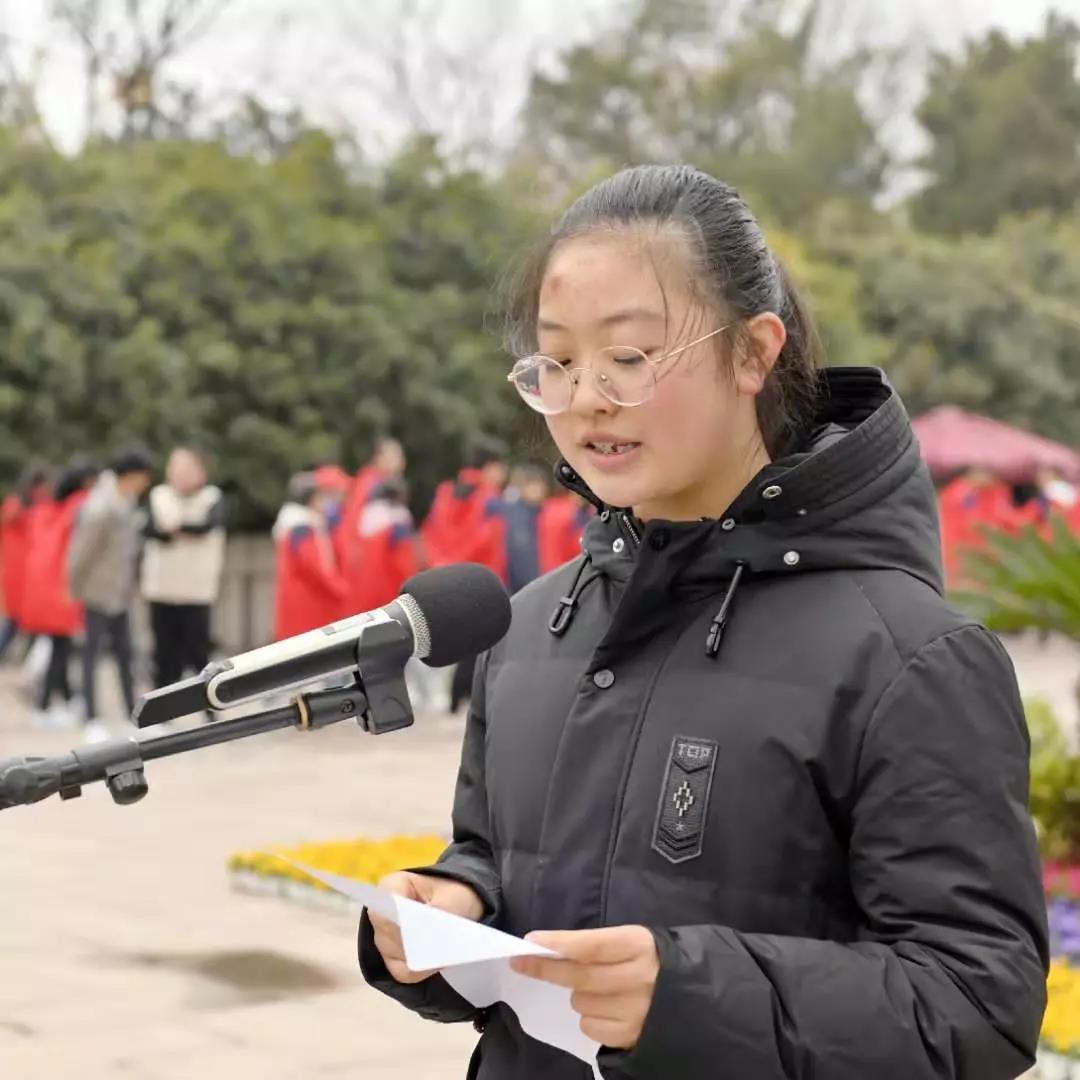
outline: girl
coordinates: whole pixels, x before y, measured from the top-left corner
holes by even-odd
[[[509,635],[480,662],[454,808],[454,841],[434,867],[385,880],[396,892],[537,940],[562,958],[514,962],[523,974],[570,988],[583,1031],[600,1044],[599,1065],[605,1077],[857,1080],[1006,1080],[1031,1066],[1043,1011],[1047,947],[1039,864],[1027,806],[1027,736],[1013,671],[998,640],[944,603],[934,493],[900,401],[877,369],[836,367],[818,374],[814,327],[750,212],[732,188],[690,167],[640,167],[621,172],[578,199],[521,277],[509,312],[514,384],[527,404],[543,414],[562,457],[558,479],[597,505],[582,557],[518,594]],[[359,951],[367,980],[427,1018],[474,1021],[483,1032],[470,1074],[485,1079],[588,1076],[581,1062],[528,1038],[504,1004],[479,1014],[438,975],[407,970],[394,926],[364,917]]]
[[[38,711],[35,719],[39,726],[65,729],[77,724],[69,675],[69,667],[74,637],[83,629],[84,607],[71,594],[68,571],[68,554],[78,515],[99,475],[98,467],[86,460],[76,459],[58,476],[52,498],[35,506],[28,525],[24,568],[25,580],[22,602],[23,625],[28,632],[49,636],[50,642],[49,661],[38,696]]]
[[[22,600],[25,588],[28,532],[34,509],[49,499],[50,477],[47,467],[34,463],[25,470],[17,492],[10,494],[0,505],[0,582],[2,582],[4,607],[7,618],[0,633],[0,659],[4,656],[21,630],[23,621]],[[27,649],[31,647],[35,639],[31,636]]]
[[[349,586],[335,558],[328,519],[336,492],[321,486],[314,472],[296,474],[289,483],[287,500],[280,509],[272,534],[275,542],[275,598],[274,639],[279,640],[319,628],[342,618],[348,605]]]

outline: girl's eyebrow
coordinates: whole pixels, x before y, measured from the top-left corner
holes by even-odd
[[[666,316],[662,313],[645,307],[634,307],[616,311],[597,320],[594,325],[605,328],[621,323],[636,320],[643,321],[662,322],[666,321]],[[557,322],[542,317],[538,319],[537,330],[550,332],[567,331],[567,327]]]

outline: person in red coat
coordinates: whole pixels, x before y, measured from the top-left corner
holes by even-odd
[[[350,586],[350,600],[358,603],[362,584],[360,519],[374,489],[383,481],[403,479],[406,467],[406,457],[401,443],[396,438],[384,437],[377,442],[371,459],[351,480],[342,505],[340,515],[332,530],[335,549],[339,563]]]
[[[50,497],[50,471],[44,466],[34,464],[25,470],[17,491],[9,495],[0,506],[0,564],[2,568],[3,603],[7,619],[0,633],[0,658],[7,652],[22,628],[22,601],[25,587],[28,532],[32,508]]]
[[[73,638],[83,626],[83,608],[71,595],[68,582],[68,552],[78,513],[98,475],[97,467],[87,462],[77,462],[68,468],[59,478],[52,498],[37,504],[31,509],[27,529],[25,585],[21,601],[23,628],[30,633],[48,635],[51,643],[50,657],[38,700],[38,721],[42,726],[67,728],[76,725],[68,672]],[[53,696],[59,696],[60,701],[53,706]]]
[[[422,527],[422,540],[428,566],[438,566],[461,562],[473,562],[485,565],[505,581],[507,576],[503,517],[501,513],[501,499],[508,472],[506,448],[500,441],[488,438],[476,439],[467,456],[467,463],[454,480],[445,481],[438,486],[431,507]]]
[[[1038,495],[1036,501],[1040,508],[1042,524],[1041,531],[1045,538],[1050,539],[1055,521],[1063,521],[1069,530],[1080,536],[1080,488],[1068,481],[1058,469],[1045,469],[1040,471],[1037,479]]]
[[[581,555],[581,541],[589,516],[589,505],[572,491],[548,497],[541,510],[538,523],[540,573],[545,574]]]
[[[355,606],[354,612],[368,611],[382,606],[397,597],[404,582],[420,570],[417,537],[413,519],[406,502],[407,495],[404,483],[399,478],[380,482],[373,490],[359,520],[359,553],[360,571],[357,585],[351,593]]]
[[[507,582],[507,559],[505,541],[505,524],[501,500],[508,471],[506,447],[499,440],[478,436],[467,453],[466,464],[455,480],[445,481],[438,486],[433,502],[421,531],[423,551],[428,565],[433,567],[460,562],[475,562],[486,566]],[[452,681],[450,709],[453,714],[470,696],[476,657],[468,657],[457,664]]]
[[[331,623],[344,616],[348,598],[347,584],[337,563],[328,523],[328,514],[334,502],[334,493],[318,484],[313,473],[301,473],[290,482],[288,500],[282,507],[273,530],[276,549],[276,578],[274,632],[275,640],[293,636]]]
[[[1029,513],[1015,506],[1009,487],[991,474],[981,470],[972,470],[948,483],[939,494],[939,509],[944,567],[949,585],[956,585],[961,581],[965,554],[985,548],[985,531],[996,529],[1015,532],[1031,521]]]
[[[1067,524],[1071,531],[1076,537],[1080,538],[1080,498],[1070,509],[1064,511],[1064,517]]]

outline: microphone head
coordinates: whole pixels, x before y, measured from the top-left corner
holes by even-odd
[[[497,643],[507,633],[511,620],[510,598],[499,578],[486,567],[471,563],[460,563],[426,570],[407,580],[402,587],[401,595],[411,597],[420,609],[430,637],[430,650],[424,660],[430,667],[443,667],[482,653]]]

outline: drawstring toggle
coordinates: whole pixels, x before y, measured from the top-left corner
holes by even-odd
[[[745,567],[742,561],[736,563],[735,569],[720,608],[711,622],[706,643],[706,655],[713,659],[718,655],[723,635],[726,628],[731,608]]]

